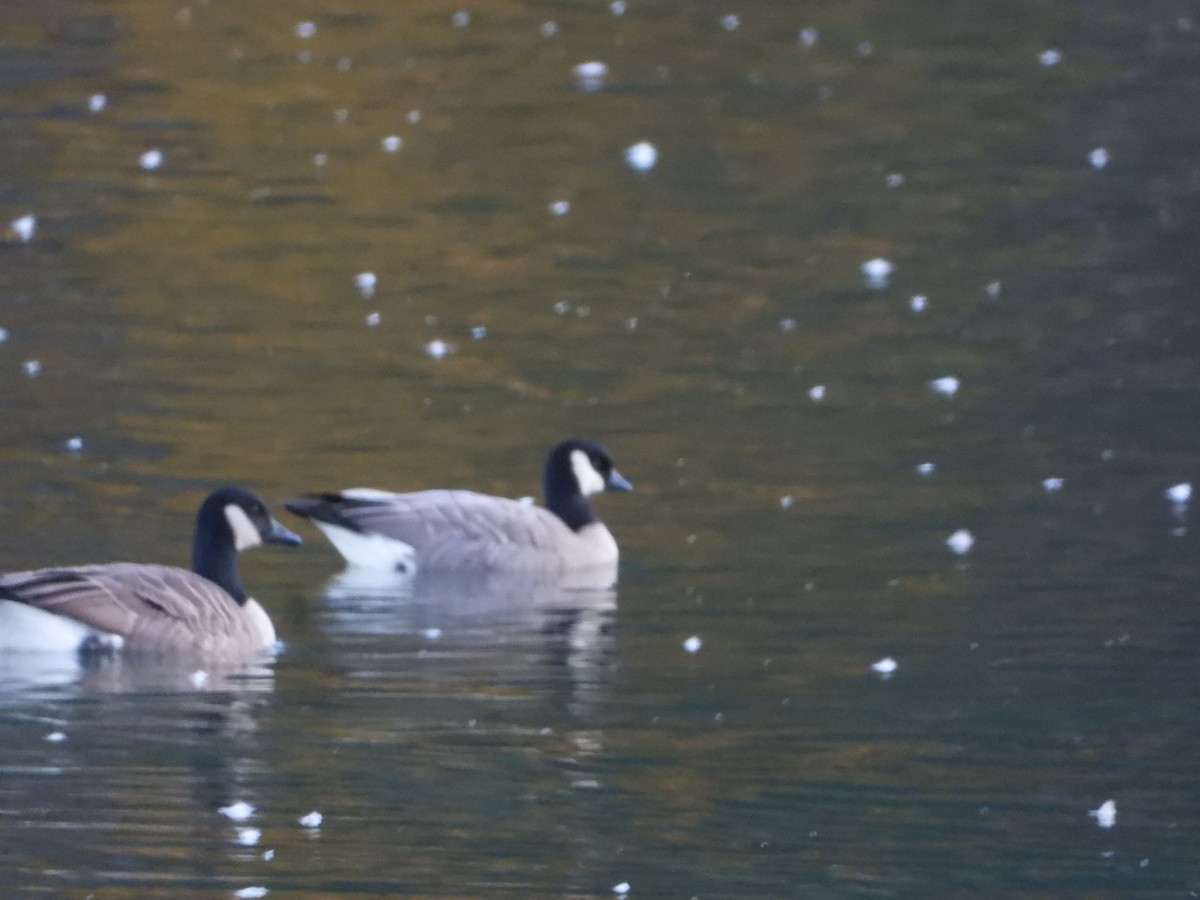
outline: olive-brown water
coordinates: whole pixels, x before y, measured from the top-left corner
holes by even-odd
[[[139,897],[408,895],[605,897],[625,883],[634,897],[1186,897],[1200,891],[1196,543],[1189,512],[1163,491],[1197,479],[1200,28],[1188,3],[975,4],[435,3],[18,0],[0,5],[0,222],[36,217],[30,241],[14,225],[0,251],[0,570],[119,558],[185,564],[195,506],[210,487],[242,483],[275,502],[313,488],[459,486],[513,497],[536,492],[545,449],[568,433],[603,439],[637,490],[597,500],[624,554],[615,591],[547,592],[495,583],[418,599],[335,581],[340,559],[307,525],[305,548],[257,550],[243,561],[243,580],[271,613],[286,649],[273,664],[192,680],[190,671],[0,658],[0,896]],[[654,168],[633,172],[623,154],[642,140],[658,149]],[[582,85],[571,71],[588,60],[608,65],[603,85]],[[859,268],[876,257],[895,265],[885,284],[869,286]],[[1112,798],[1118,815],[1111,830],[1087,814]],[[962,528],[976,543],[959,557],[944,542]],[[218,811],[239,800],[256,807],[240,824]],[[869,669],[886,656],[898,663],[890,679]],[[944,376],[959,379],[952,397],[930,387]]]

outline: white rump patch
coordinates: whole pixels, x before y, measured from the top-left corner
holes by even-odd
[[[246,512],[239,506],[235,504],[227,504],[224,508],[224,513],[234,536],[236,550],[240,552],[262,544],[262,538],[257,527],[253,523]]]
[[[581,493],[586,496],[602,493],[605,489],[605,480],[592,463],[589,457],[583,450],[576,449],[571,452],[571,462],[573,471]]]
[[[349,565],[377,570],[412,572],[416,567],[416,551],[411,545],[376,533],[363,534],[325,522],[313,520],[314,524],[323,532]]]
[[[243,614],[254,630],[261,637],[261,647],[266,649],[276,642],[276,632],[268,615],[262,606],[253,598],[249,598],[242,607]]]
[[[0,600],[0,651],[73,652],[77,652],[84,644],[95,643],[115,649],[120,649],[124,642],[122,637],[97,630],[74,619],[61,616],[16,601]]]
[[[354,488],[341,491],[339,495],[344,498],[351,500],[374,501],[389,501],[395,499],[396,495],[395,493],[369,488]]]

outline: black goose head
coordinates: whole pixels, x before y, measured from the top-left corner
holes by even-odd
[[[543,480],[546,507],[560,517],[574,531],[597,520],[587,497],[605,491],[631,491],[633,486],[615,469],[611,456],[605,448],[596,442],[581,438],[572,438],[562,442],[552,449],[546,461]]]
[[[201,506],[197,515],[193,548],[193,571],[219,585],[240,603],[248,599],[237,577],[237,553],[265,543],[300,545],[301,538],[287,529],[272,517],[265,503],[255,494],[237,487],[227,487],[211,493]]]

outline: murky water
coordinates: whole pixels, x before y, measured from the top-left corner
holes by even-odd
[[[302,551],[259,550],[244,559],[244,581],[270,611],[288,648],[272,666],[218,672],[197,689],[187,671],[0,659],[0,895],[101,897],[301,895],[611,896],[797,896],[1191,897],[1200,891],[1200,768],[1196,755],[1196,543],[1188,512],[1163,498],[1170,485],[1198,479],[1197,164],[1200,28],[1187,4],[755,4],[491,4],[54,2],[0,4],[0,221],[37,217],[29,243],[13,230],[0,248],[0,570],[119,558],[184,563],[194,507],[210,486],[239,482],[276,501],[315,488],[457,486],[514,496],[536,492],[544,450],[572,432],[603,439],[638,490],[598,502],[624,553],[614,592],[495,582],[405,596],[337,579],[339,559],[312,530]],[[600,91],[577,85],[571,69],[591,59],[609,66]],[[657,165],[636,174],[623,156],[639,140],[657,147]],[[896,267],[885,285],[868,287],[859,266],[880,257]],[[976,539],[964,557],[944,544],[960,528]],[[244,823],[218,812],[239,800],[256,807]],[[1114,828],[1087,815],[1113,798]],[[960,380],[949,398],[929,386],[946,375]],[[898,663],[889,679],[869,669],[886,656]]]

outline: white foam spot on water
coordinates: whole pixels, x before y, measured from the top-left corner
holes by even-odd
[[[558,26],[556,21],[548,20],[543,22],[539,28],[540,35],[545,38],[549,38],[558,34]]]
[[[269,894],[269,889],[264,886],[249,886],[241,889],[234,892],[234,896],[240,900],[257,900],[266,896]]]
[[[815,385],[808,390],[808,395],[811,400],[815,402],[820,402],[826,397],[826,389],[825,385]]]
[[[1038,59],[1041,65],[1048,68],[1053,67],[1059,64],[1063,57],[1061,51],[1054,49],[1046,49],[1040,53]]]
[[[23,243],[29,243],[32,239],[36,231],[37,223],[36,217],[32,214],[27,214],[10,221],[10,228]]]
[[[695,654],[703,647],[703,640],[698,636],[693,635],[685,640],[682,645],[684,650],[691,654]]]
[[[1061,490],[1065,483],[1063,478],[1059,477],[1051,477],[1043,480],[1042,485],[1043,489],[1048,493],[1052,493]]]
[[[219,808],[217,812],[233,821],[244,821],[252,816],[256,808],[252,805],[243,801],[237,801],[228,806]]]
[[[917,313],[925,311],[927,309],[928,299],[926,295],[914,295],[909,302],[909,307],[910,311]]]
[[[274,859],[276,851],[273,849],[269,849],[264,851],[261,858],[265,861],[270,861]]]
[[[381,140],[382,149],[386,152],[391,153],[398,152],[403,146],[403,142],[402,138],[396,135],[390,135]]]
[[[4,343],[9,338],[9,333],[7,329],[0,327],[0,343]]]
[[[246,827],[237,829],[236,838],[237,843],[247,847],[257,845],[261,838],[261,830],[253,827]]]
[[[93,113],[98,113],[104,110],[107,104],[107,96],[101,93],[90,95],[88,102],[88,110]]]
[[[42,368],[41,362],[35,359],[24,361],[23,368],[27,376],[32,378],[40,375]]]
[[[818,43],[819,37],[819,30],[813,27],[805,27],[799,33],[799,42],[804,46],[808,48],[812,48]]]
[[[313,21],[302,21],[295,26],[295,33],[298,38],[305,39],[313,37],[318,29]]]
[[[337,70],[342,73],[348,72],[352,67],[352,59],[349,57],[340,57],[337,63]]]
[[[1089,152],[1088,157],[1088,161],[1091,167],[1098,171],[1104,169],[1108,164],[1110,160],[1109,152],[1104,147],[1098,147]]]
[[[314,165],[321,167],[325,166],[328,162],[329,157],[327,153],[318,153],[314,155],[313,160]]]
[[[451,20],[452,26],[456,28],[466,28],[471,22],[471,15],[469,11],[461,10],[454,14]]]
[[[436,627],[431,627],[425,629],[421,632],[422,636],[428,640],[437,640],[441,638],[443,633],[441,629]]]
[[[552,308],[558,315],[565,315],[571,309],[569,301],[562,300],[555,303]]]
[[[959,389],[960,385],[960,381],[957,377],[951,376],[943,376],[931,381],[930,386],[932,390],[947,397],[953,397]]]
[[[361,272],[354,277],[355,285],[364,297],[370,297],[374,295],[378,280],[376,274],[372,272]]]
[[[793,497],[789,495],[782,496],[779,501],[782,509],[787,510],[793,507],[795,502]]]
[[[894,189],[900,187],[904,182],[904,175],[900,173],[894,172],[888,174],[885,178],[885,184],[890,188]]]
[[[454,353],[454,348],[449,344],[440,340],[433,340],[426,344],[424,349],[427,355],[436,359],[440,359],[445,357]]]
[[[482,326],[471,327],[471,335],[476,340],[483,340],[487,335],[487,328]]]
[[[151,149],[144,152],[139,158],[139,164],[142,169],[148,171],[154,171],[160,168],[164,160],[164,155],[162,151],[157,149]]]
[[[586,91],[595,91],[601,89],[609,74],[609,67],[603,61],[591,60],[576,65],[572,70],[572,74],[580,89]]]
[[[571,205],[569,201],[561,200],[549,204],[548,208],[553,216],[560,217],[567,215],[571,209]]]
[[[1117,813],[1115,801],[1110,799],[1104,802],[1098,809],[1088,811],[1088,815],[1096,819],[1097,825],[1104,829],[1112,828],[1115,824]]]
[[[865,41],[859,44],[857,48],[859,54],[865,57],[871,55],[874,50],[873,42]]]
[[[65,443],[66,450],[73,453],[77,453],[83,450],[84,443],[82,437],[71,437]]]
[[[946,544],[952,552],[958,555],[965,555],[970,551],[976,539],[968,529],[960,529],[951,534],[946,540]]]
[[[323,814],[314,810],[303,816],[298,819],[298,823],[302,826],[308,828],[319,828],[323,821]]]
[[[890,657],[885,657],[871,664],[870,669],[874,672],[884,677],[890,677],[898,668],[898,664],[894,658]]]
[[[189,679],[194,688],[199,689],[204,687],[209,681],[210,676],[205,670],[197,670],[190,674]]]
[[[986,285],[985,290],[986,293],[989,298],[994,300],[1000,297],[1002,290],[1002,282],[998,281],[993,281]]]
[[[381,321],[381,317],[379,312],[372,312],[367,315],[364,320],[365,324],[369,327],[377,327]]]
[[[610,12],[615,16],[622,16],[627,10],[627,3],[623,0],[612,0],[609,6]]]
[[[43,738],[46,742],[56,743],[65,742],[67,735],[63,732],[59,731],[55,731],[48,734]]]
[[[406,114],[406,121],[410,124],[419,124],[422,118],[421,110],[413,109]]]
[[[658,152],[654,145],[648,142],[639,142],[627,148],[624,155],[626,163],[633,171],[645,172],[654,168],[658,159]]]
[[[346,108],[341,108],[334,111],[334,118],[337,123],[342,124],[348,122],[350,111]]]
[[[728,14],[721,18],[720,23],[723,29],[731,32],[737,30],[740,26],[740,17],[734,14]]]
[[[931,462],[924,462],[917,465],[916,470],[921,476],[928,476],[934,473],[936,469],[936,465]]]
[[[622,882],[613,886],[612,891],[615,894],[622,896],[627,895],[631,890],[631,885],[627,882]]]
[[[788,332],[795,330],[798,326],[797,320],[790,318],[787,318],[780,320],[779,325],[781,331]]]
[[[860,267],[860,271],[870,287],[877,288],[885,287],[894,271],[895,267],[890,261],[881,257],[865,261]]]
[[[1189,481],[1170,486],[1165,492],[1165,497],[1174,504],[1181,506],[1189,503],[1192,493],[1192,485]]]

